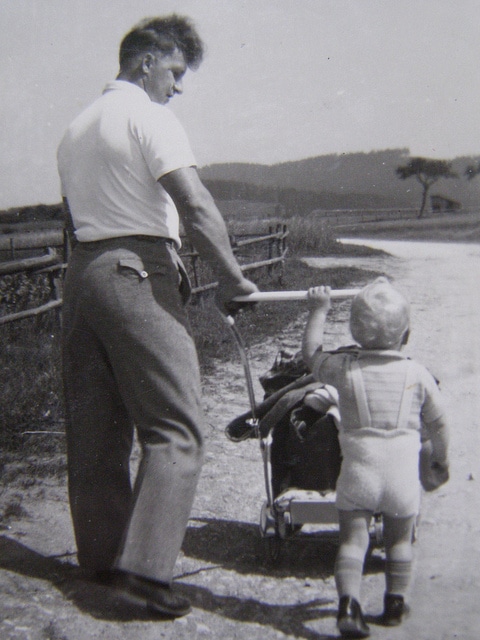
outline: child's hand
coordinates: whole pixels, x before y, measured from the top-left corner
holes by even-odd
[[[441,463],[435,460],[432,454],[431,440],[427,440],[422,443],[422,447],[420,453],[420,479],[424,490],[429,492],[434,490],[446,483],[449,479],[449,469],[448,460]]]
[[[309,305],[311,309],[322,309],[326,311],[330,310],[331,303],[330,294],[331,288],[328,286],[318,286],[316,287],[312,287],[308,289],[308,297]]]
[[[432,491],[438,488],[444,484],[449,480],[449,470],[448,465],[439,463],[433,462],[430,467],[427,478],[424,478],[423,488],[427,491]]]

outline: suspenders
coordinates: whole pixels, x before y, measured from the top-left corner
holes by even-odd
[[[362,374],[358,359],[352,359],[350,362],[350,369],[352,378],[352,382],[360,421],[362,427],[371,427],[371,416],[368,406],[364,383]],[[412,361],[406,360],[407,365],[403,392],[398,413],[396,429],[405,429],[407,426],[412,403],[414,386]]]

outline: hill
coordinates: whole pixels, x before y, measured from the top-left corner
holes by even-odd
[[[422,187],[414,178],[400,180],[396,173],[396,168],[407,163],[410,158],[409,149],[392,149],[367,153],[331,154],[271,165],[247,163],[231,163],[207,165],[199,169],[200,176],[218,202],[223,213],[233,212],[235,218],[256,218],[259,211],[263,211],[261,217],[278,217],[304,215],[316,210],[357,210],[416,209],[420,206]],[[477,162],[480,156],[455,158],[452,162],[452,168],[460,176],[456,179],[441,179],[431,187],[430,195],[438,195],[459,202],[463,211],[477,209],[480,205],[480,176],[470,181],[464,177],[466,167]],[[53,227],[63,224],[64,215],[62,203],[52,205],[36,205],[0,211],[0,233],[7,233],[22,226],[26,229],[35,228],[39,225]]]
[[[260,187],[270,190],[271,194],[280,191],[294,190],[317,195],[318,208],[331,209],[386,208],[407,208],[419,206],[422,189],[419,183],[413,178],[404,181],[398,178],[395,171],[398,166],[406,164],[410,158],[409,149],[394,149],[367,153],[332,154],[272,165],[241,163],[213,164],[200,168],[200,175],[215,192],[219,182],[232,182]],[[431,195],[437,194],[460,202],[463,208],[476,207],[480,202],[480,179],[468,181],[463,175],[467,165],[473,163],[478,158],[460,157],[452,160],[452,168],[460,175],[458,179],[441,179],[431,188]]]

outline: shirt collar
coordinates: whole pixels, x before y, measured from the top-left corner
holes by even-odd
[[[148,95],[142,88],[137,85],[127,81],[123,80],[112,80],[107,83],[103,91],[103,94],[113,91],[121,91],[130,93],[131,95],[144,96],[144,99],[150,102],[150,99]]]
[[[368,349],[359,349],[358,357],[379,356],[392,358],[403,359],[409,359],[408,356],[401,352],[396,350],[390,350],[384,349],[386,350]]]

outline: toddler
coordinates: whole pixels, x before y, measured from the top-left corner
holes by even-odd
[[[324,327],[330,304],[330,287],[316,287],[309,290],[310,311],[302,343],[303,357],[316,379],[335,387],[338,391],[340,419],[339,436],[343,460],[337,484],[336,504],[339,511],[340,545],[335,564],[335,578],[339,599],[337,625],[342,636],[348,638],[366,638],[370,632],[359,603],[364,560],[369,544],[369,525],[374,512],[383,514],[386,561],[386,586],[383,612],[379,621],[386,626],[398,626],[409,610],[404,600],[412,569],[412,538],[421,495],[419,472],[420,433],[423,428],[431,443],[429,488],[440,486],[448,479],[447,426],[439,390],[435,380],[425,367],[403,355],[400,350],[407,341],[409,332],[409,304],[395,288],[382,276],[364,288],[352,301],[350,324],[352,336],[359,346],[347,347],[331,352],[322,352]]]

